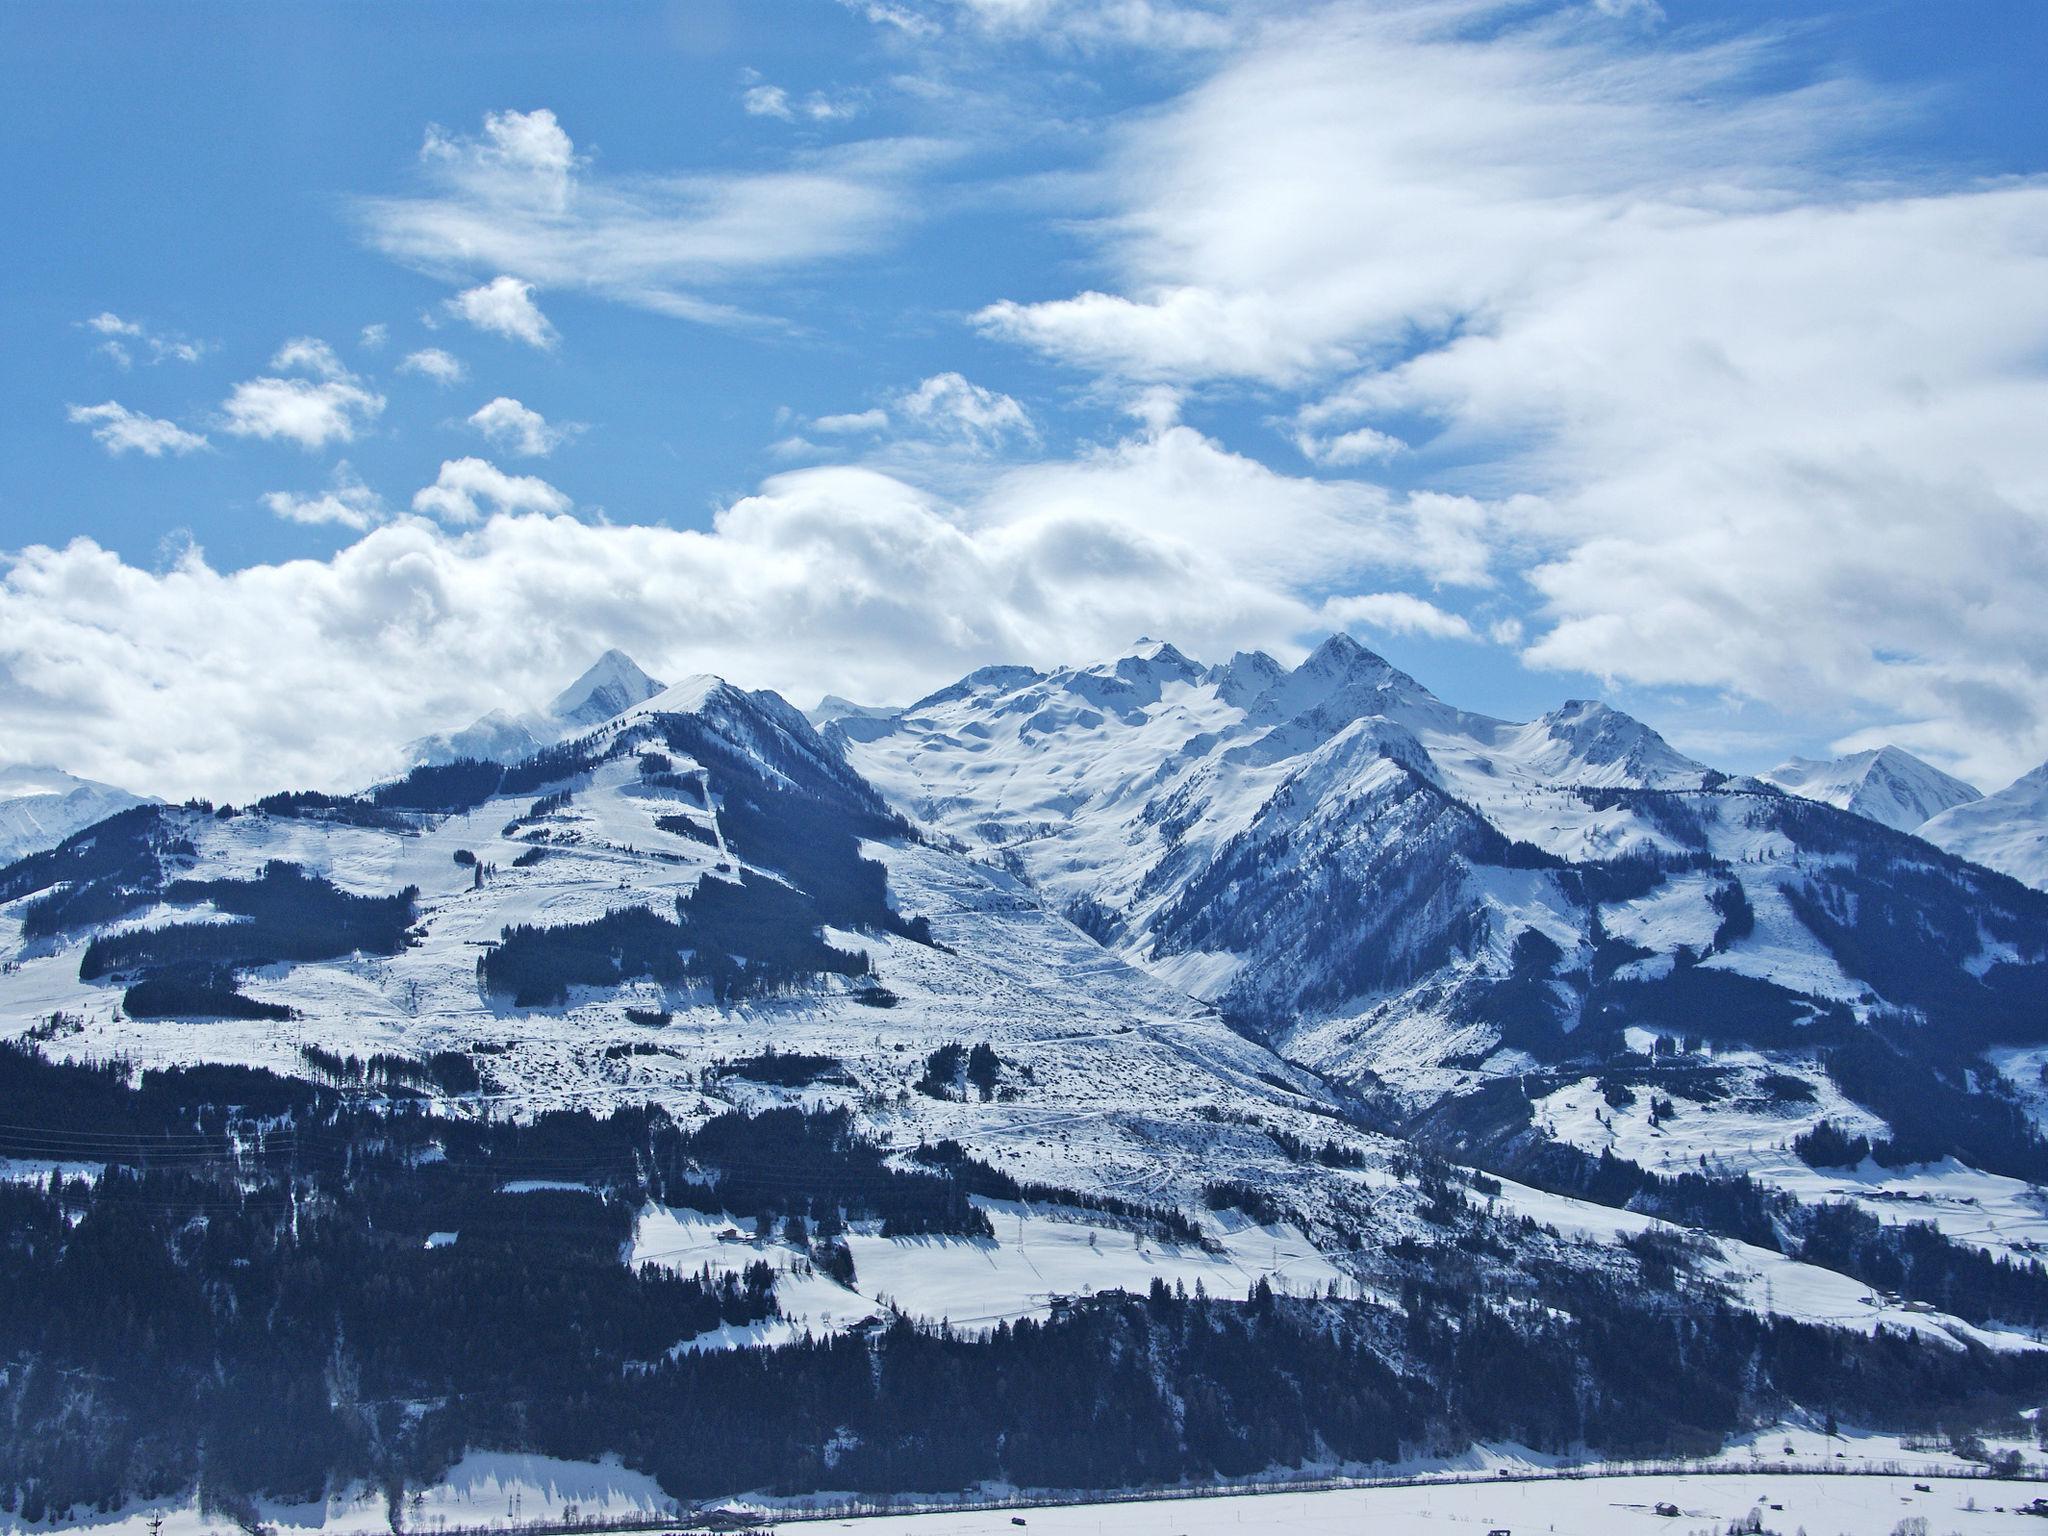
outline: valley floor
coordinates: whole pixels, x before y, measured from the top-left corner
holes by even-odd
[[[1812,1536],[1891,1536],[1901,1521],[1921,1517],[1930,1536],[1987,1536],[2044,1529],[2024,1508],[2048,1492],[2048,1477],[2031,1441],[1991,1441],[1988,1448],[2021,1450],[2031,1477],[1993,1479],[1947,1450],[1853,1429],[1835,1437],[1801,1425],[1778,1425],[1739,1437],[1696,1471],[1602,1473],[1517,1446],[1476,1446],[1457,1457],[1399,1464],[1380,1485],[1040,1504],[850,1516],[808,1501],[739,1505],[785,1531],[848,1530],[859,1536],[993,1536],[1018,1530],[1067,1536],[1195,1536],[1202,1532],[1369,1533],[1373,1536],[1483,1536],[1502,1529],[1519,1536],[1719,1536],[1757,1510],[1765,1531]],[[679,1508],[651,1479],[611,1461],[577,1462],[536,1455],[471,1452],[437,1484],[408,1498],[403,1525],[408,1532],[559,1532],[580,1527],[617,1536],[674,1529]],[[308,1506],[259,1501],[261,1519],[274,1536],[387,1536],[391,1526],[382,1492],[363,1489]],[[161,1516],[161,1536],[240,1536],[229,1517],[207,1515],[191,1504],[150,1503],[111,1516],[27,1527],[0,1512],[0,1532],[64,1532],[71,1536],[152,1536],[151,1520]],[[1656,1514],[1659,1502],[1677,1506],[1676,1516]]]
[[[1370,1532],[1372,1536],[1483,1536],[1494,1530],[1560,1536],[1690,1536],[1697,1532],[1721,1533],[1759,1508],[1765,1530],[1826,1536],[1889,1536],[1903,1519],[1923,1517],[1927,1532],[1970,1535],[2039,1530],[2042,1522],[2017,1511],[2043,1490],[2039,1484],[1980,1481],[1933,1481],[1919,1493],[1910,1477],[1706,1475],[1411,1486],[903,1517],[873,1517],[839,1526],[864,1536],[980,1536],[1014,1532],[1013,1519],[1020,1512],[1038,1536],[1198,1536],[1202,1533],[1261,1531],[1283,1536]],[[1661,1517],[1654,1510],[1659,1502],[1675,1505],[1680,1513]]]

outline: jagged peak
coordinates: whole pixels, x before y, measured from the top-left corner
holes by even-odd
[[[593,725],[613,717],[661,692],[664,686],[641,669],[629,656],[615,647],[607,650],[547,706],[548,716],[577,724]]]

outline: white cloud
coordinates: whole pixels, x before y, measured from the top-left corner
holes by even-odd
[[[917,213],[908,191],[920,173],[945,148],[924,140],[877,140],[810,152],[773,171],[612,178],[595,173],[550,111],[489,113],[479,138],[429,130],[420,161],[431,186],[420,195],[361,199],[356,206],[369,241],[390,256],[453,281],[506,276],[549,291],[582,290],[673,316],[721,324],[745,318],[734,306],[706,296],[708,290],[874,250],[899,238]]]
[[[572,506],[568,497],[539,477],[510,475],[480,457],[465,457],[442,463],[435,484],[421,489],[413,496],[412,509],[458,524],[474,523],[484,515],[478,502],[488,502],[494,514],[562,514]]]
[[[282,491],[266,493],[262,499],[265,506],[280,519],[308,525],[336,525],[362,531],[386,519],[386,509],[382,499],[356,476],[345,459],[335,465],[330,489],[317,495],[301,496]]]
[[[97,405],[68,407],[67,418],[72,423],[90,426],[93,435],[111,455],[118,456],[130,452],[137,452],[154,459],[168,453],[181,456],[208,446],[206,436],[185,430],[170,421],[131,411],[112,399]]]
[[[125,371],[133,365],[135,344],[146,347],[154,364],[168,361],[197,362],[206,352],[205,346],[177,336],[155,333],[142,323],[126,319],[110,311],[102,311],[79,324],[107,339],[96,349]]]
[[[307,379],[263,376],[237,384],[223,405],[224,429],[232,435],[293,442],[312,452],[331,442],[351,442],[384,410],[384,398],[347,379],[328,379],[316,382]]]
[[[233,435],[294,442],[311,452],[333,442],[351,442],[384,410],[385,398],[371,391],[341,363],[331,346],[316,337],[297,337],[284,342],[269,362],[275,373],[237,383],[223,406],[223,429]],[[284,373],[300,373],[309,377],[279,377]]]
[[[1011,439],[1036,439],[1037,431],[1024,407],[1012,397],[974,384],[955,371],[929,377],[896,399],[897,408],[905,417],[932,430],[965,440],[982,448],[993,448]]]
[[[1138,633],[1169,634],[1194,654],[1222,657],[1246,645],[1298,657],[1301,638],[1320,630],[1326,579],[1353,586],[1386,572],[1424,582],[1485,580],[1482,548],[1461,548],[1484,511],[1411,502],[1368,486],[1283,477],[1178,426],[1107,447],[1080,460],[1001,471],[972,500],[952,501],[872,468],[820,467],[778,475],[720,512],[709,531],[592,523],[539,510],[450,526],[411,516],[383,523],[329,558],[217,571],[195,550],[166,570],[135,567],[88,540],[0,557],[0,708],[22,753],[62,756],[80,772],[172,793],[242,797],[285,786],[354,787],[390,769],[405,739],[472,718],[493,701],[543,694],[609,645],[620,645],[660,676],[707,669],[794,696],[909,697],[993,660],[1051,663],[1114,653]],[[560,491],[460,459],[422,494],[422,510],[457,520],[497,507],[564,507]]]
[[[466,366],[457,358],[441,348],[426,348],[409,353],[397,366],[397,372],[420,375],[442,385],[449,385],[462,381],[467,375]]]
[[[286,341],[272,358],[270,366],[273,370],[304,372],[325,380],[351,380],[354,376],[342,364],[334,351],[325,341],[310,337],[300,337]]]
[[[1027,37],[1054,48],[1090,52],[1107,47],[1129,47],[1174,51],[1215,49],[1231,43],[1242,31],[1229,4],[1194,3],[1190,0],[923,0],[919,3],[864,3],[860,0],[842,0],[874,22],[917,36],[933,36],[949,21],[973,33],[1000,38]]]
[[[1323,463],[1365,462],[1400,420],[1407,477],[1456,474],[1461,485],[1532,493],[1489,537],[1534,588],[1527,660],[1643,684],[1693,686],[1766,702],[1831,734],[1899,721],[1987,783],[2048,757],[2048,336],[2048,178],[1969,181],[1886,167],[1871,135],[1919,109],[1841,73],[1793,84],[1781,33],[1671,36],[1588,9],[1547,12],[1477,0],[1456,4],[1333,5],[1266,19],[1213,75],[1162,108],[1130,120],[1090,182],[1104,280],[1066,299],[987,306],[980,327],[1111,381],[1233,381],[1298,395],[1293,425]]]
[[[554,328],[533,300],[534,285],[502,274],[489,282],[461,292],[446,302],[446,309],[479,329],[544,349],[552,348],[557,338]]]
[[[785,88],[767,83],[755,83],[747,86],[741,97],[742,107],[749,115],[774,118],[786,122],[794,122],[802,119],[818,123],[848,120],[858,115],[861,109],[858,101],[851,97],[833,97],[817,90],[799,98],[793,97]]]
[[[796,116],[790,105],[787,91],[781,87],[763,84],[749,87],[742,93],[742,106],[749,115],[775,117],[789,122]]]
[[[470,416],[467,423],[497,446],[524,456],[545,456],[582,429],[574,424],[552,425],[540,414],[513,398],[501,396],[493,399]]]
[[[362,347],[372,351],[380,350],[389,340],[389,326],[381,321],[364,326],[361,330],[359,340]]]
[[[1294,440],[1305,457],[1318,465],[1349,466],[1389,459],[1405,451],[1407,446],[1401,439],[1369,427],[1361,427],[1327,436],[1321,436],[1306,430],[1296,432]]]
[[[861,412],[825,415],[813,419],[810,424],[812,430],[833,435],[869,433],[883,430],[888,426],[890,418],[887,411],[881,408],[872,408]]]
[[[1324,603],[1322,611],[1326,623],[1335,630],[1362,626],[1398,635],[1418,635],[1438,639],[1477,640],[1478,636],[1465,618],[1405,592],[1377,592],[1333,598]]]

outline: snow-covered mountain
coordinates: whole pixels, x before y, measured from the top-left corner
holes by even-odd
[[[1006,863],[1127,958],[1253,1022],[1326,1012],[1432,976],[1458,951],[1473,949],[1481,912],[1503,964],[1518,932],[1533,923],[1563,941],[1583,926],[1583,915],[1542,919],[1505,885],[1543,884],[1542,866],[1673,852],[1673,835],[1616,798],[1632,792],[1680,793],[1727,785],[1727,778],[1675,751],[1648,726],[1604,705],[1580,700],[1526,723],[1461,712],[1347,636],[1335,636],[1291,671],[1259,653],[1208,668],[1152,641],[1107,664],[1048,672],[988,668],[909,707],[887,731],[834,729],[854,764],[907,814]],[[1476,868],[1515,865],[1515,876],[1476,876]],[[1555,895],[1549,905],[1569,915],[1574,903]]]
[[[1856,813],[1900,831],[1911,832],[1944,811],[1982,798],[1976,788],[1897,748],[1884,746],[1825,761],[1795,757],[1757,777],[1788,792]]]
[[[543,708],[516,714],[501,710],[489,712],[465,728],[422,737],[408,745],[405,759],[412,764],[443,764],[467,759],[505,763],[515,762],[580,730],[591,728],[660,693],[664,685],[647,675],[623,652],[612,648]]]
[[[132,806],[0,871],[0,1025],[0,1069],[29,1084],[32,1141],[0,1143],[34,1201],[95,1201],[97,1163],[159,1148],[108,1131],[146,1100],[178,1139],[153,1191],[164,1253],[185,1252],[186,1206],[245,1198],[256,1154],[291,1200],[244,1201],[261,1252],[296,1252],[249,1211],[297,1211],[300,1159],[352,1236],[333,1250],[335,1295],[399,1274],[421,1296],[523,1296],[549,1318],[614,1297],[629,1329],[568,1328],[593,1402],[684,1378],[703,1353],[833,1340],[859,1382],[896,1347],[952,1358],[1001,1323],[1044,1322],[1065,1383],[1118,1353],[1089,1330],[1127,1314],[1157,1362],[1218,1361],[1158,1419],[1169,1424],[1270,1347],[1209,1355],[1217,1311],[1296,1323],[1336,1382],[1397,1368],[1422,1406],[1539,1368],[1562,1404],[1639,1379],[1635,1349],[1690,1310],[1729,1335],[1715,1377],[1755,1370],[1744,1311],[1835,1329],[1828,1352],[1884,1328],[1981,1373],[2033,1345],[2016,1325],[2048,1315],[2048,1278],[1987,1264],[2048,1245],[2048,1156],[2029,1128],[2048,1105],[2048,900],[1864,818],[1693,763],[1638,720],[1583,700],[1522,723],[1465,713],[1342,636],[1290,669],[1256,653],[1207,667],[1160,643],[1088,668],[987,668],[895,715],[848,711],[822,731],[781,698],[699,674],[662,688],[613,657],[521,728],[552,739],[508,763],[457,751],[355,796],[287,792],[243,808]],[[589,1242],[576,1283],[525,1276],[535,1235]],[[1326,1454],[1341,1408],[1279,1452],[1244,1451],[1239,1470]],[[1626,1433],[1717,1434],[1740,1421],[1733,1398],[1704,1430],[1662,1405]],[[1523,1435],[1520,1419],[1451,1418],[1448,1443]],[[511,1419],[445,1441],[547,1449]],[[592,1418],[576,1455],[645,1444]],[[217,1159],[189,1129],[241,1115]],[[463,1402],[441,1377],[384,1400]],[[1067,1477],[1129,1480],[1129,1463],[1091,1460]],[[907,1323],[951,1324],[957,1342],[927,1350]],[[1544,1443],[1604,1444],[1574,1419]],[[1945,1236],[1882,1232],[1905,1212]],[[1215,1410],[1229,1437],[1259,1414]],[[816,1432],[844,1448],[836,1405]],[[222,1250],[231,1279],[261,1260]]]
[[[1290,670],[1259,654],[1208,667],[1154,642],[1095,667],[985,670],[910,706],[887,729],[827,730],[903,814],[1014,872],[1122,959],[1205,1001],[1286,1057],[1388,1100],[1454,1147],[1503,1108],[1490,1095],[1502,1079],[1609,1085],[1597,1114],[1548,1121],[1519,1094],[1495,1130],[1599,1151],[1635,1116],[1659,1158],[1712,1156],[1780,1182],[1803,1176],[1783,1146],[1824,1117],[1918,1146],[1945,1147],[1943,1121],[2003,1172],[2031,1178],[2035,1154],[1998,1127],[2041,1095],[2035,1077],[2048,1049],[2048,905],[1870,819],[1711,770],[1675,751],[1648,726],[1601,704],[1576,701],[1525,723],[1460,711],[1342,635]],[[1641,1053],[1713,1050],[1719,1088],[1677,1127],[1622,1083],[1644,1080]]]
[[[2048,764],[2043,764],[1996,793],[1945,810],[1918,828],[1918,835],[1955,855],[2009,875],[2037,889],[2048,890]]]
[[[660,1102],[685,1119],[787,1102],[790,1095],[714,1069],[770,1050],[830,1060],[829,1078],[890,1146],[957,1140],[1022,1179],[1099,1197],[1202,1210],[1207,1180],[1290,1187],[1290,1206],[1395,1236],[1412,1222],[1412,1199],[1361,1201],[1354,1174],[1300,1169],[1267,1128],[1315,1145],[1335,1124],[1318,1080],[1229,1029],[1210,1008],[1104,953],[1007,872],[919,840],[797,711],[778,696],[695,675],[517,763],[428,763],[359,797],[290,793],[219,815],[194,807],[143,807],[0,873],[0,1020],[61,1020],[51,1051],[156,1065],[231,1061],[302,1074],[306,1043],[346,1058],[478,1051],[500,1100],[524,1111]],[[1002,1091],[987,1101],[909,1090],[947,1043],[990,1045]],[[1398,1155],[1393,1143],[1358,1130],[1352,1140],[1380,1164]],[[840,1298],[842,1325],[873,1304]]]
[[[0,866],[56,845],[73,833],[123,809],[148,800],[118,787],[78,777],[48,766],[18,765],[0,769]]]

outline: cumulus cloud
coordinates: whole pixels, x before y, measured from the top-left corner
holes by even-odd
[[[542,415],[510,397],[499,396],[468,417],[468,424],[497,446],[523,456],[545,456],[581,430],[576,424],[550,424]]]
[[[1400,592],[1374,592],[1330,599],[1322,607],[1322,618],[1333,629],[1348,629],[1361,626],[1397,635],[1416,635],[1440,639],[1474,640],[1478,637],[1467,619],[1416,596]]]
[[[272,373],[236,384],[222,407],[221,427],[231,435],[292,442],[311,452],[333,442],[351,442],[382,413],[386,402],[343,365],[331,347],[319,338],[300,337],[287,340],[270,359]],[[282,377],[288,373],[311,377]]]
[[[467,375],[466,366],[457,358],[441,348],[425,348],[410,353],[397,364],[397,371],[427,378],[438,384],[449,385],[462,381]]]
[[[463,291],[446,302],[447,310],[475,327],[544,350],[552,347],[558,338],[554,328],[535,303],[533,284],[502,274],[487,283]]]
[[[494,304],[509,304],[511,281],[546,290],[580,290],[682,318],[729,324],[745,314],[707,290],[878,249],[901,235],[915,219],[909,189],[943,147],[920,140],[877,140],[812,151],[770,171],[664,176],[606,176],[596,172],[549,109],[488,113],[477,137],[430,129],[420,156],[426,187],[419,195],[364,198],[355,205],[366,236],[376,248],[415,267],[458,281],[489,275],[493,281],[464,295],[486,294]],[[512,309],[482,311],[511,318],[495,328],[532,342],[546,331]]]
[[[896,406],[904,417],[929,429],[990,449],[1014,439],[1035,439],[1038,433],[1028,413],[1014,397],[972,383],[955,371],[929,377],[897,399]]]
[[[567,496],[539,477],[510,475],[480,457],[466,457],[442,463],[436,483],[417,492],[412,501],[413,510],[459,524],[474,523],[482,517],[485,502],[494,514],[533,513],[557,514],[566,512],[572,504]]]
[[[237,384],[223,406],[223,429],[232,435],[293,442],[312,452],[332,442],[352,442],[383,409],[386,401],[357,383],[339,379],[316,381],[300,378],[264,376]]]
[[[359,337],[360,345],[368,350],[380,350],[389,340],[389,328],[386,323],[377,322],[362,327]]]
[[[66,416],[71,423],[90,426],[94,438],[114,457],[135,451],[153,459],[167,454],[181,456],[209,446],[206,437],[186,430],[169,421],[129,410],[112,399],[94,406],[69,406]]]
[[[1526,660],[1642,684],[1692,686],[1770,703],[1833,732],[1898,724],[1986,783],[2048,757],[2048,433],[2048,178],[1979,183],[1884,167],[1867,134],[1915,108],[1841,73],[1796,82],[1779,33],[1672,38],[1644,5],[1539,13],[1482,0],[1475,4],[1331,5],[1263,22],[1211,77],[1121,129],[1092,187],[1104,216],[1089,223],[1108,281],[1050,302],[999,301],[978,315],[980,328],[1119,385],[1217,381],[1294,394],[1292,429],[1315,463],[1370,463],[1399,431],[1405,477],[1528,494],[1517,516],[1495,528],[1501,554],[1533,587]]]
[[[540,695],[616,644],[661,676],[706,669],[795,696],[909,697],[991,660],[1054,662],[1117,652],[1139,633],[1167,634],[1199,656],[1259,645],[1292,656],[1319,627],[1329,585],[1385,571],[1428,583],[1484,581],[1483,550],[1462,548],[1488,511],[1416,503],[1366,485],[1284,477],[1178,426],[1106,447],[1080,460],[1004,470],[975,498],[954,501],[874,468],[823,467],[780,474],[719,512],[708,531],[588,523],[560,513],[565,496],[476,460],[451,461],[415,505],[450,522],[405,516],[380,524],[329,558],[220,571],[194,549],[166,570],[135,567],[89,540],[0,557],[0,707],[23,753],[60,756],[79,771],[168,793],[241,797],[289,785],[354,787],[393,767],[399,743],[506,701]]]
[[[341,363],[335,352],[325,341],[310,337],[300,337],[289,340],[281,346],[270,362],[272,370],[305,372],[325,380],[346,380],[354,377]]]
[[[266,493],[261,500],[273,514],[284,520],[306,525],[334,525],[362,531],[383,520],[387,514],[383,500],[356,476],[346,459],[335,464],[330,487],[325,491],[310,496],[281,491]]]

